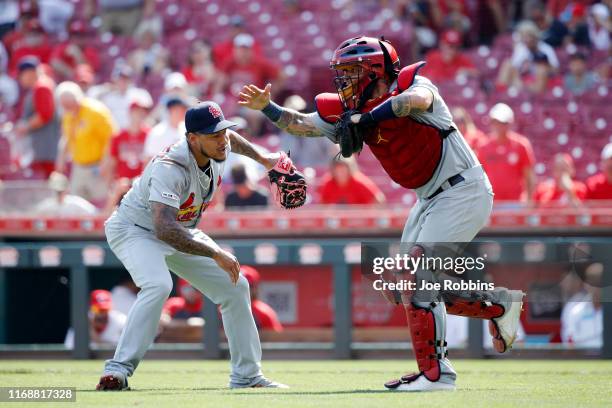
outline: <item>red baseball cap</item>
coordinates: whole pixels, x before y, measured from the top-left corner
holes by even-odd
[[[95,290],[91,292],[90,299],[90,308],[92,312],[97,313],[103,311],[110,311],[112,308],[112,297],[110,292],[106,290]]]
[[[461,43],[461,34],[456,30],[447,30],[442,34],[441,41],[447,44],[455,46],[459,46]]]
[[[258,271],[254,268],[250,266],[241,265],[240,270],[240,271],[247,280],[248,281],[250,286],[257,286],[259,283],[260,279],[260,275]]]

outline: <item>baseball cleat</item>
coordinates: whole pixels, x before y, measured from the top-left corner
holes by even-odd
[[[443,391],[454,391],[456,388],[454,382],[445,382],[444,375],[437,381],[431,381],[425,377],[424,373],[415,373],[402,376],[400,379],[393,380],[386,383],[383,385],[390,391],[410,392]]]
[[[128,385],[127,378],[123,375],[119,373],[112,373],[110,374],[106,374],[101,377],[96,387],[96,391],[117,391],[130,390]]]
[[[273,381],[268,379],[264,377],[261,377],[248,384],[230,384],[230,389],[247,388],[271,388],[286,389],[291,388],[284,384]]]
[[[489,332],[493,338],[492,341],[494,349],[499,353],[503,353],[510,349],[516,339],[520,321],[520,317],[525,293],[519,290],[510,290],[511,303],[505,313],[500,318],[494,318],[489,321]]]

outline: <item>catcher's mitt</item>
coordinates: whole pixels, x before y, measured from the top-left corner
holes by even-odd
[[[281,152],[281,155],[275,166],[267,173],[271,184],[276,185],[277,189],[277,198],[283,208],[290,209],[300,207],[305,203],[306,197],[307,186],[304,175],[294,166],[288,154]]]
[[[342,156],[346,158],[350,157],[355,153],[362,151],[365,136],[364,127],[354,123],[351,120],[351,116],[355,114],[359,114],[359,112],[355,110],[347,110],[340,116],[340,120],[335,124],[335,134],[340,146]]]

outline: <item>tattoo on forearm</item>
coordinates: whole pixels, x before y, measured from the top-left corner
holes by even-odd
[[[261,159],[261,155],[259,151],[247,140],[236,132],[231,131],[230,135],[231,147],[231,152],[239,154],[248,157],[254,160],[259,162]]]
[[[217,247],[201,241],[195,240],[184,227],[179,224],[176,219],[178,211],[176,208],[160,203],[152,202],[151,205],[152,209],[155,232],[156,237],[181,252],[200,256],[211,257],[217,253]]]
[[[303,114],[293,110],[284,108],[279,120],[272,123],[277,127],[284,130],[292,135],[308,137],[317,137],[322,136],[321,131],[312,123],[311,114]]]
[[[412,95],[408,93],[402,93],[392,98],[392,109],[397,117],[404,117],[409,115],[412,110],[412,104],[411,97]]]

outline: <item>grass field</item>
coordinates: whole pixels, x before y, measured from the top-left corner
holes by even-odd
[[[612,407],[612,361],[526,361],[458,360],[453,363],[459,373],[458,388],[456,392],[410,394],[390,392],[382,389],[382,384],[396,375],[411,369],[413,362],[380,361],[266,361],[264,367],[266,376],[292,386],[287,390],[248,389],[231,391],[227,389],[228,361],[184,361],[156,360],[144,361],[130,380],[131,391],[115,393],[93,391],[102,367],[102,361],[20,361],[0,360],[0,386],[69,386],[77,388],[77,403],[30,403],[34,408],[49,404],[54,407],[64,406],[131,407],[246,407],[253,408],[286,407],[446,407],[450,408],[463,407]],[[4,406],[26,406],[26,403],[12,404],[0,404]]]

